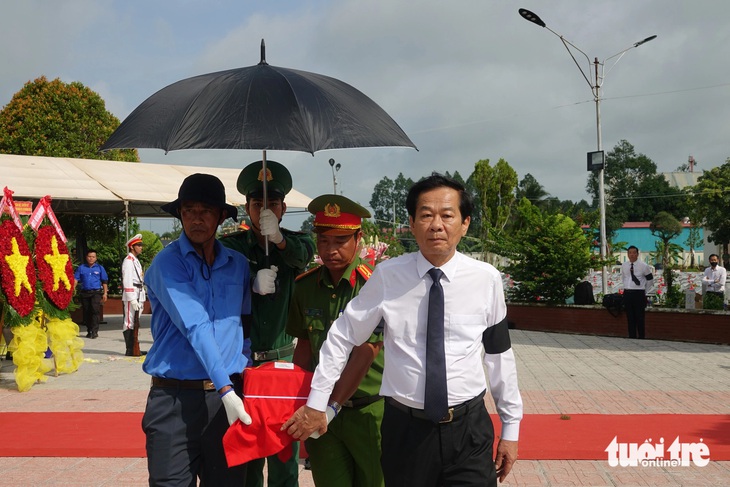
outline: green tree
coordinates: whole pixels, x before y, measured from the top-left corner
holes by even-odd
[[[607,233],[613,233],[627,221],[650,221],[660,210],[675,214],[679,213],[678,206],[681,202],[681,191],[671,187],[664,177],[657,173],[657,165],[644,154],[637,154],[633,146],[627,140],[621,140],[614,148],[606,154],[606,167],[604,172],[606,205],[606,221]],[[586,190],[593,198],[594,208],[599,206],[598,172],[592,172],[588,178]]]
[[[386,176],[377,183],[372,194],[370,202],[370,206],[373,210],[373,215],[378,225],[383,226],[389,225],[396,228],[400,226],[407,225],[409,221],[406,207],[405,206],[406,197],[409,190],[414,183],[410,178],[405,178],[401,172],[394,181]]]
[[[531,173],[527,173],[518,184],[516,191],[516,200],[519,201],[523,198],[527,199],[534,205],[544,210],[550,200],[546,200],[550,195]]]
[[[139,160],[137,150],[116,150],[100,153],[99,149],[120,123],[116,117],[106,110],[104,100],[97,94],[79,82],[65,83],[57,79],[49,82],[44,76],[24,85],[24,86],[0,112],[0,153],[26,155],[114,160],[135,162]]]
[[[687,239],[684,241],[684,245],[688,248],[690,255],[690,259],[689,268],[693,269],[696,267],[695,254],[695,250],[703,245],[702,229],[700,224],[701,218],[698,214],[696,206],[691,204],[693,199],[686,197],[685,202],[691,203],[687,205],[688,209],[686,213],[690,224]]]
[[[493,250],[497,250],[492,243],[498,242],[510,220],[511,211],[515,200],[515,190],[518,181],[517,174],[507,161],[500,159],[494,166],[490,165],[489,158],[476,162],[474,171],[470,177],[471,182],[476,190],[481,212],[481,237],[483,245],[482,251],[486,254],[490,245]]]
[[[312,233],[314,229],[314,221],[315,215],[310,215],[309,217],[302,222],[300,229],[301,232],[306,233]]]
[[[511,297],[519,301],[562,303],[573,294],[575,285],[585,277],[591,265],[591,259],[588,240],[578,224],[565,215],[545,213],[526,199],[521,199],[516,212],[528,223],[510,237],[512,252],[510,256],[512,261],[506,270],[518,284],[511,292]]]
[[[25,85],[0,112],[0,153],[25,155],[130,161],[138,161],[137,150],[114,150],[100,154],[99,149],[119,124],[119,120],[106,110],[104,101],[100,96],[79,82],[65,83],[57,79],[49,82],[44,76]],[[113,244],[122,232],[123,219],[86,215],[58,215],[59,219],[66,234],[75,237],[76,259],[82,263],[85,250],[90,247],[99,247],[103,244]]]
[[[667,277],[667,270],[672,265],[669,261],[669,245],[671,240],[680,235],[682,231],[682,224],[672,215],[663,211],[658,213],[650,223],[650,230],[653,235],[659,238],[662,243],[663,253],[661,256],[661,261],[664,272],[665,281]]]
[[[723,165],[704,172],[698,179],[698,183],[695,187],[695,193],[693,199],[696,209],[706,229],[712,233],[708,236],[708,240],[721,246],[723,256],[724,266],[728,268],[728,247],[730,243],[730,219],[727,214],[730,207],[730,157]]]

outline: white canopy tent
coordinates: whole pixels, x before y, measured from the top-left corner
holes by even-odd
[[[170,216],[160,209],[161,205],[176,199],[178,190],[184,178],[195,173],[206,173],[216,175],[225,184],[227,203],[236,206],[243,206],[246,198],[237,191],[236,182],[241,169],[125,162],[113,161],[0,154],[0,189],[7,187],[14,192],[13,198],[17,200],[31,200],[35,203],[45,195],[51,195],[53,211],[60,214],[85,214],[136,217]],[[293,188],[286,198],[287,206],[291,208],[306,208],[311,199]]]

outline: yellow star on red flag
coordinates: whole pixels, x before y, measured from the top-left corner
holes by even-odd
[[[5,256],[5,259],[14,276],[14,293],[16,297],[20,295],[22,285],[29,293],[33,293],[33,289],[30,283],[27,271],[27,266],[31,256],[21,254],[16,237],[12,237],[11,243],[12,247],[12,254]]]
[[[63,282],[65,289],[68,290],[72,288],[66,273],[66,268],[69,258],[68,254],[59,254],[58,243],[56,236],[55,235],[51,237],[52,254],[44,255],[44,260],[48,263],[51,268],[53,275],[53,291],[57,291],[59,288],[59,282]]]

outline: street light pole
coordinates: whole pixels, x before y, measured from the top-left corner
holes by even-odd
[[[526,9],[519,9],[519,14],[526,20],[546,29],[558,37],[561,41],[590,87],[594,98],[596,111],[597,152],[602,152],[602,136],[600,106],[600,90],[606,76],[626,52],[658,37],[653,35],[633,44],[627,48],[609,57],[602,63],[595,57],[593,63],[583,51],[556,32],[549,28],[539,16]],[[605,263],[607,254],[606,219],[605,190],[604,181],[605,163],[601,163],[599,167],[598,177],[600,227],[600,252],[601,260]],[[589,63],[588,76],[571,52],[571,47],[582,54]],[[607,294],[607,270],[604,264],[602,270],[602,294]],[[605,64],[610,60],[616,58],[607,71],[605,71]],[[589,68],[593,64],[593,73]]]
[[[332,171],[333,183],[333,189],[334,193],[332,194],[337,194],[337,187],[336,172],[340,171],[341,165],[340,163],[335,163],[335,160],[331,157],[328,162],[331,167]]]

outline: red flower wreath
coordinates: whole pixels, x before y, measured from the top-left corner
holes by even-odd
[[[36,266],[38,270],[38,276],[42,284],[43,289],[51,302],[61,310],[67,308],[72,298],[75,284],[73,271],[67,246],[61,239],[53,226],[47,225],[39,228],[35,242]]]
[[[0,278],[2,282],[2,287],[7,303],[21,316],[26,316],[33,310],[35,303],[35,295],[36,277],[31,253],[28,245],[22,233],[11,219],[7,219],[0,224]]]

